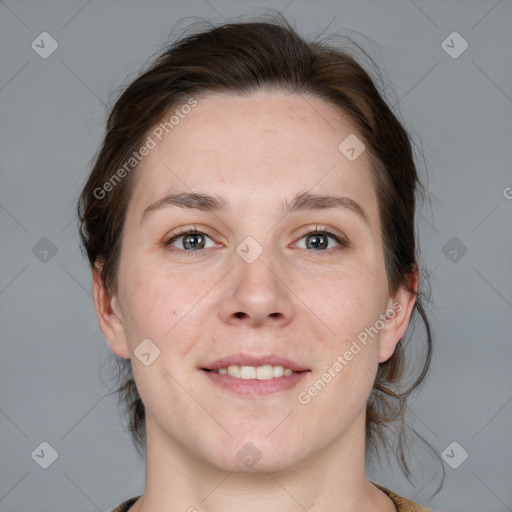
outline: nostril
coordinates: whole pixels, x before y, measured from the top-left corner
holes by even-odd
[[[235,315],[236,317],[240,319],[241,318],[243,318],[246,314],[243,312],[237,312]]]

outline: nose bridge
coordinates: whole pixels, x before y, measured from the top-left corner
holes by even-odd
[[[259,325],[265,323],[275,326],[287,323],[291,320],[293,309],[290,290],[285,284],[284,270],[280,269],[279,263],[280,259],[275,251],[270,247],[265,247],[252,237],[247,237],[237,247],[233,259],[234,268],[229,274],[229,283],[222,298],[219,310],[223,320],[230,323],[237,322],[245,322],[254,325]]]

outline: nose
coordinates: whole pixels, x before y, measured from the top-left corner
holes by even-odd
[[[269,265],[269,259],[264,256],[265,252],[252,263],[248,263],[240,258],[235,262],[235,266],[226,277],[227,281],[219,306],[219,313],[222,320],[230,325],[247,325],[253,327],[265,326],[274,327],[281,327],[291,322],[295,313],[292,300],[293,294],[290,287],[289,279],[284,271],[276,269],[277,265]]]

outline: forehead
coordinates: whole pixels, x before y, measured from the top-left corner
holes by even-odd
[[[175,116],[172,124],[168,122],[161,141],[153,135],[155,146],[143,159],[136,172],[136,181],[130,207],[139,217],[146,206],[171,190],[209,192],[229,197],[233,205],[246,206],[256,201],[260,206],[276,205],[300,192],[330,193],[337,192],[352,196],[366,205],[371,216],[375,199],[369,167],[369,156],[364,152],[354,161],[348,160],[338,147],[348,137],[357,133],[353,123],[332,105],[316,97],[272,91],[244,96],[221,94],[198,97],[195,106]]]

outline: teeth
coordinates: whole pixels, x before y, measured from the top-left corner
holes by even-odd
[[[226,368],[222,368],[212,371],[222,374],[227,374],[232,377],[248,380],[248,379],[265,380],[285,376],[289,376],[293,374],[293,370],[284,367],[279,365],[274,366],[270,365],[264,365],[259,367],[231,365]]]

